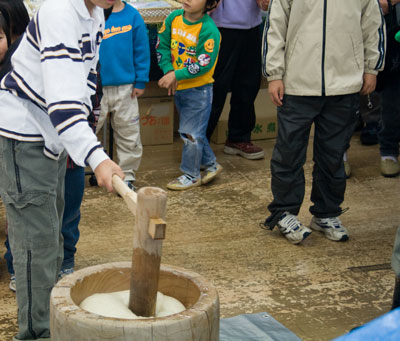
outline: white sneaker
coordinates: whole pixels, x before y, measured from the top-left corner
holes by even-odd
[[[16,292],[16,281],[15,274],[12,274],[10,278],[9,287],[13,292]]]
[[[310,227],[314,230],[323,232],[328,239],[335,241],[346,241],[350,238],[347,230],[342,224],[338,217],[324,218],[318,218],[313,215],[310,225]]]
[[[216,161],[214,164],[205,168],[204,174],[201,178],[201,182],[202,184],[206,184],[212,181],[223,169],[223,167],[219,164]]]
[[[281,232],[290,242],[294,244],[298,244],[307,238],[313,231],[307,227],[300,222],[295,215],[288,212],[284,212],[281,217],[277,224],[278,227]]]

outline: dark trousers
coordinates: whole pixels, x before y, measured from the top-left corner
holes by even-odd
[[[207,130],[207,138],[210,138],[217,124],[223,109],[228,91],[231,90],[231,95],[229,119],[228,124],[228,140],[232,142],[249,142],[255,123],[255,116],[254,101],[259,90],[261,79],[261,35],[260,26],[247,30],[219,28],[222,37],[220,50],[218,60],[214,74],[213,103]]]
[[[271,170],[272,176],[271,187],[274,198],[268,207],[271,213],[264,224],[273,228],[284,211],[297,215],[303,202],[305,190],[305,181],[303,167],[306,160],[306,155],[311,125],[315,123],[314,149],[313,158],[314,163],[311,199],[314,205],[310,209],[310,213],[319,218],[323,218],[339,216],[342,210],[340,206],[344,199],[346,184],[346,179],[343,162],[343,155],[352,135],[356,118],[356,112],[358,104],[358,94],[324,97],[309,97],[284,95],[283,107],[278,107],[278,134],[271,161]]]
[[[67,169],[65,180],[65,205],[62,226],[62,233],[64,240],[64,257],[61,270],[75,267],[74,266],[74,256],[76,252],[76,245],[79,239],[80,233],[79,228],[80,216],[80,208],[82,201],[84,192],[85,178],[84,168],[77,166],[75,168]]]
[[[382,156],[391,156],[398,157],[399,153],[400,131],[400,79],[396,77],[394,78],[388,78],[381,93],[382,116],[381,119],[381,128],[378,135],[380,147],[380,152]]]
[[[65,190],[64,194],[65,202],[62,225],[62,233],[64,240],[64,257],[61,269],[62,270],[74,267],[74,257],[76,250],[76,245],[79,239],[80,233],[78,228],[80,219],[80,208],[83,197],[85,177],[84,168],[76,166],[76,168],[67,169],[65,179]],[[7,236],[5,244],[7,250],[4,256],[6,260],[9,274],[14,274],[13,259],[9,243],[8,236]]]

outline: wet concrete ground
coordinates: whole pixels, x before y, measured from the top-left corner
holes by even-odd
[[[327,240],[322,234],[315,232],[300,247],[289,244],[276,228],[273,232],[260,229],[259,225],[268,215],[266,207],[271,200],[269,162],[275,140],[256,141],[266,152],[265,160],[249,161],[237,156],[223,154],[223,145],[212,145],[224,170],[220,177],[210,184],[184,192],[168,192],[167,223],[167,237],[163,245],[163,263],[179,266],[198,272],[214,283],[220,295],[221,317],[229,317],[245,313],[267,312],[304,340],[329,340],[390,310],[394,276],[389,264],[396,229],[400,222],[399,196],[400,178],[383,178],[379,171],[379,154],[377,146],[361,146],[358,137],[354,135],[349,155],[354,175],[348,181],[346,196],[343,208],[351,208],[340,218],[350,232],[350,240],[342,244]],[[130,260],[134,219],[123,200],[96,187],[87,186],[82,207],[81,235],[76,256],[76,269],[109,262]],[[153,186],[165,188],[166,183],[180,174],[178,169],[181,155],[181,143],[177,140],[173,145],[145,147],[141,169],[137,175],[137,186]],[[17,332],[15,295],[8,288],[9,278],[3,256],[0,262],[0,340],[8,340]],[[312,168],[312,160],[310,152],[305,169],[307,185],[304,205],[298,217],[307,225],[312,217],[308,211]],[[0,204],[0,253],[4,254],[4,209]]]

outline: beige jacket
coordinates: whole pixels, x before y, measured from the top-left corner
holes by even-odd
[[[271,0],[263,35],[263,74],[269,81],[283,78],[286,94],[304,96],[338,95],[356,93],[361,90],[364,73],[377,74],[384,66],[386,38],[385,27],[378,0]]]

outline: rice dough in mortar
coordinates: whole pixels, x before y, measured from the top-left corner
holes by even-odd
[[[125,319],[132,319],[149,318],[147,317],[140,317],[134,314],[129,308],[129,290],[110,293],[98,293],[87,297],[81,302],[80,307],[85,310],[102,316]],[[162,317],[178,313],[186,310],[185,306],[175,298],[165,295],[160,292],[157,292],[156,309],[156,317]]]

